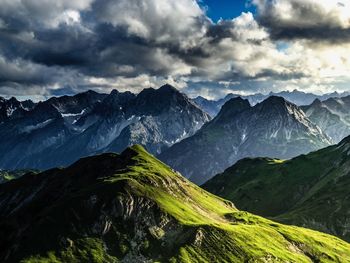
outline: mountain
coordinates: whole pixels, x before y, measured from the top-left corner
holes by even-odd
[[[321,148],[331,144],[327,136],[305,116],[304,112],[297,106],[280,97],[273,96],[260,103],[252,107],[247,100],[240,98],[234,98],[227,102],[222,108],[220,112],[212,121],[205,125],[195,135],[184,140],[174,145],[159,155],[159,158],[183,174],[192,181],[199,184],[203,183],[210,178],[233,164],[240,159],[247,157],[267,156],[270,157],[289,158]]]
[[[254,105],[260,102],[261,102],[269,96],[258,93],[260,94],[249,95],[245,96],[230,93],[225,96],[225,97],[218,100],[209,100],[201,96],[199,96],[193,99],[194,102],[212,117],[215,117],[220,111],[222,106],[228,101],[233,98],[237,98],[240,97],[249,101],[251,105]]]
[[[106,154],[82,159],[65,169],[54,169],[38,174],[26,175],[19,179],[0,185],[0,262],[194,262],[346,262],[350,261],[350,244],[330,235],[298,227],[282,225],[260,217],[236,209],[232,203],[212,195],[191,183],[149,154],[139,145],[127,149],[121,154]]]
[[[317,99],[311,104],[307,106],[303,106],[302,108],[310,120],[316,124],[332,139],[334,143],[338,143],[350,134],[350,96],[340,98],[330,98],[322,102]]]
[[[28,111],[33,109],[35,105],[35,103],[29,100],[20,102],[15,98],[13,97],[9,99],[8,100],[2,97],[0,97],[0,124],[10,119],[18,118],[22,116]]]
[[[282,97],[287,100],[299,106],[311,104],[315,99],[321,100],[322,101],[331,98],[338,98],[348,96],[349,94],[348,92],[340,93],[335,92],[333,93],[318,95],[311,93],[307,93],[296,90],[291,91],[284,91],[276,93],[271,92],[265,95],[260,93],[249,95],[242,95],[230,93],[223,98],[218,100],[209,100],[199,96],[194,99],[195,103],[196,103],[205,111],[213,117],[215,117],[219,112],[222,106],[229,100],[233,98],[240,97],[249,101],[251,105],[255,105],[263,101],[271,96],[275,96]]]
[[[56,97],[39,103],[32,109],[19,118],[11,119],[0,124],[0,168],[8,169],[36,168],[41,170],[59,166],[66,166],[80,158],[98,153],[114,151],[119,152],[132,144],[142,144],[153,153],[157,153],[186,137],[193,135],[203,124],[210,120],[210,116],[205,113],[185,95],[169,85],[165,85],[158,89],[146,89],[137,95],[127,92],[119,92],[115,90],[108,94],[101,94],[91,91],[71,96]]]
[[[138,116],[139,120],[132,123],[121,132],[120,136],[113,141],[108,147],[108,151],[114,151],[119,152],[129,146],[135,144],[143,144],[150,152],[158,154],[175,143],[187,137],[192,135],[206,123],[210,120],[210,117],[194,104],[188,97],[169,85],[166,85],[157,90],[151,88],[143,90],[135,99],[133,106],[127,113],[129,117]]]
[[[18,118],[11,118],[1,124],[0,125],[0,168],[5,169],[46,168],[56,161],[64,158],[64,155],[58,157],[50,154],[50,151],[54,152],[59,147],[65,143],[71,136],[80,132],[76,128],[75,124],[77,120],[92,110],[95,105],[101,101],[105,95],[89,91],[71,97],[67,96],[56,98],[52,98],[46,101],[37,103],[33,109],[25,111]]]
[[[290,101],[295,104],[300,106],[303,105],[308,105],[312,103],[315,99],[318,99],[322,101],[328,99],[328,98],[349,96],[349,92],[340,93],[336,92],[326,94],[318,95],[311,93],[302,92],[295,89],[296,90],[290,91],[284,91],[276,93],[272,92],[269,93],[269,96],[279,96],[284,98],[289,101]]]
[[[338,144],[306,155],[302,155],[293,159],[285,161],[265,158],[249,159],[243,159],[203,185],[206,190],[235,202],[238,208],[264,216],[272,218],[280,222],[311,228],[333,234],[350,242],[350,201],[349,197],[350,181],[350,175],[349,171],[350,163],[349,153],[350,147],[350,136]]]

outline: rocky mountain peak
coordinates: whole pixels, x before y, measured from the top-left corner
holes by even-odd
[[[14,97],[12,97],[7,101],[10,103],[16,103],[16,104],[20,102]]]
[[[115,89],[111,91],[111,92],[103,101],[104,104],[108,104],[110,106],[114,106],[116,107],[123,106],[129,102],[130,100],[135,98],[136,96],[136,95],[128,91],[124,92],[119,92],[119,91]]]
[[[157,90],[159,91],[169,93],[175,93],[179,92],[176,88],[169,84],[166,84],[162,86]]]
[[[304,114],[302,110],[296,105],[288,101],[282,97],[276,96],[271,96],[256,106],[260,111],[262,114],[266,114],[272,116],[270,117],[279,116],[299,115],[300,119]]]
[[[233,98],[226,102],[222,107],[216,119],[225,120],[227,120],[232,117],[241,112],[250,108],[252,107],[247,99],[243,99],[240,97],[235,97],[237,98]]]
[[[318,106],[322,105],[322,103],[320,99],[316,98],[312,103],[310,106]]]
[[[246,99],[242,99],[241,97],[237,97],[231,99],[222,106],[221,112],[230,111],[232,112],[233,111],[235,112],[244,110],[251,107],[251,106],[248,100]]]
[[[138,94],[135,103],[139,112],[143,112],[145,114],[159,114],[159,113],[170,109],[176,106],[185,107],[190,104],[194,107],[198,108],[187,96],[172,86],[167,84],[163,86],[158,89],[149,88],[142,91]]]
[[[279,105],[283,106],[288,103],[291,104],[293,104],[287,101],[282,97],[278,96],[274,96],[274,95],[269,97],[268,98],[261,103],[261,104],[269,106]]]

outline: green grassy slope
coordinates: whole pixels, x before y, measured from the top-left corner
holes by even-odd
[[[82,159],[66,169],[53,169],[37,175],[26,176],[0,186],[0,236],[5,237],[0,240],[0,258],[2,262],[174,262],[350,262],[350,244],[330,235],[302,228],[282,225],[252,214],[237,210],[232,203],[211,194],[193,184],[150,155],[141,146],[135,146],[126,150],[120,155],[108,154]]]
[[[280,222],[312,228],[336,235],[346,240],[350,241],[350,160],[349,155],[350,145],[348,137],[338,145],[329,147],[318,151],[289,160],[284,161],[265,158],[247,159],[242,160],[204,184],[203,187],[209,191],[234,202],[238,208],[271,218]]]

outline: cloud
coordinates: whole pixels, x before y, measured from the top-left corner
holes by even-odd
[[[346,55],[349,48],[347,40],[350,20],[349,6],[345,1],[279,0],[254,0],[253,4],[257,5],[257,15],[247,12],[231,20],[221,20],[215,23],[208,17],[196,0],[74,0],[25,0],[0,0],[0,95],[26,94],[46,96],[77,92],[92,89],[109,92],[112,88],[136,91],[149,86],[159,86],[165,82],[171,83],[192,95],[203,92],[212,96],[226,94],[230,89],[242,93],[298,86],[307,90],[309,83],[318,83],[316,88],[330,86],[340,79],[345,82],[350,69],[349,60]]]
[[[78,22],[80,18],[80,12],[89,8],[92,0],[59,0],[55,1],[45,0],[0,0],[0,16],[5,17],[5,21],[8,22],[10,27],[16,27],[16,25],[23,25],[30,28],[43,27],[47,27],[54,28],[63,23],[72,24],[70,23]]]
[[[203,11],[199,6],[196,1],[192,0],[163,1],[151,0],[146,1],[142,0],[120,0],[116,1],[112,0],[95,1],[93,8],[98,20],[103,22],[112,24],[115,27],[125,27],[130,35],[135,35],[159,43],[167,43],[171,41],[181,42],[181,46],[188,47],[194,44],[193,40],[198,36],[200,37],[205,29],[205,25],[208,20]]]
[[[254,0],[252,1],[257,7],[259,16],[258,17],[259,22],[270,30],[271,36],[275,39],[310,39],[322,41],[335,42],[350,41],[350,1],[319,0]]]

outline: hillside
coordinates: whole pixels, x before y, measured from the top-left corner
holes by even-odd
[[[141,146],[135,146],[124,151],[121,155],[107,154],[82,159],[66,169],[54,169],[38,174],[27,175],[19,179],[0,185],[0,248],[0,262],[155,262],[268,262],[346,262],[350,261],[350,245],[335,237],[302,228],[282,225],[236,209],[233,204],[208,193],[190,182],[150,155]]]
[[[308,119],[300,108],[280,97],[273,96],[252,107],[247,100],[236,98],[232,99],[225,103],[220,112],[214,119],[205,125],[194,135],[175,144],[160,154],[159,158],[197,184],[202,184],[216,174],[223,171],[240,159],[247,157],[256,157],[263,156],[283,158],[290,158],[322,148],[331,144],[330,140],[320,129]]]
[[[338,144],[321,150],[286,161],[266,158],[244,159],[238,162],[223,173],[218,175],[203,185],[204,189],[234,202],[238,208],[271,218],[280,222],[312,228],[336,235],[346,240],[350,241],[350,201],[349,197],[350,177],[350,160],[349,156],[350,144],[350,138],[348,137]]]

